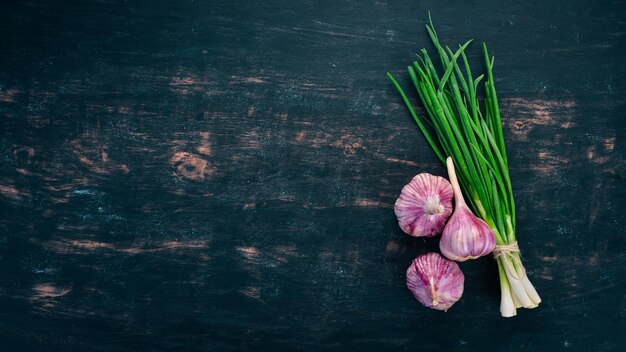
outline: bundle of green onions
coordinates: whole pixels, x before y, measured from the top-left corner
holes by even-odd
[[[515,204],[509,175],[508,164],[492,70],[494,65],[494,58],[488,56],[487,47],[483,42],[486,71],[484,109],[480,107],[477,92],[484,75],[473,78],[465,51],[472,39],[455,51],[441,45],[431,21],[425,26],[436,49],[444,74],[439,74],[426,50],[422,49],[417,61],[408,67],[410,77],[426,110],[425,116],[418,116],[406,94],[391,74],[386,73],[397,89],[420,130],[440,160],[445,164],[446,157],[451,156],[458,170],[458,177],[463,191],[473,212],[486,222],[496,236],[496,246],[493,253],[497,261],[501,290],[501,302],[500,311],[503,317],[516,316],[516,308],[534,308],[542,301],[527,276],[522,264],[515,231]]]

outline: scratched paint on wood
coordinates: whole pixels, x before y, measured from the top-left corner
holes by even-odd
[[[369,350],[623,351],[626,307],[624,271],[626,194],[623,186],[625,145],[626,7],[623,2],[529,1],[518,3],[450,1],[344,1],[308,2],[193,1],[134,3],[91,1],[63,4],[28,1],[3,4],[0,16],[0,343],[3,350],[170,350],[193,351],[262,350]],[[403,69],[428,41],[423,25],[430,9],[440,34],[452,46],[471,38],[488,42],[496,60],[495,70],[518,210],[518,232],[526,266],[545,302],[509,321],[498,317],[499,292],[495,264],[489,257],[462,265],[467,282],[463,299],[445,314],[420,307],[405,288],[404,273],[413,256],[437,249],[437,239],[411,239],[398,228],[392,208],[400,189],[418,172],[445,173],[420,135],[384,74],[389,70],[409,84]],[[470,59],[480,59],[480,50],[471,48]]]

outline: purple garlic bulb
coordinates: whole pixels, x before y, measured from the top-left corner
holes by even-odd
[[[495,237],[493,232],[487,224],[481,219],[474,215],[465,203],[455,172],[452,158],[448,157],[447,162],[447,167],[455,198],[455,209],[452,216],[444,228],[440,243],[440,249],[442,254],[449,259],[461,262],[470,259],[474,259],[488,254],[492,252],[495,246]]]
[[[449,260],[436,253],[432,252],[420,256],[413,260],[406,273],[406,281],[408,289],[412,292],[415,298],[426,307],[433,309],[446,311],[455,303],[459,300],[462,295],[464,288],[464,276],[457,263]]]
[[[421,173],[413,178],[402,190],[400,195],[395,204],[394,210],[398,220],[399,225],[404,232],[412,236],[417,237],[425,236],[430,237],[440,234],[444,228],[445,224],[452,212],[452,201],[453,191],[451,185],[445,178],[425,173]]]

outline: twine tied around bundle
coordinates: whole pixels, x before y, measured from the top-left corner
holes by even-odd
[[[518,255],[520,251],[517,241],[510,244],[502,245],[496,245],[493,251],[494,258],[505,257],[509,257],[513,262],[517,268],[516,270],[513,268],[507,268],[507,265],[503,263],[505,267],[503,268],[508,272],[513,271],[514,277],[521,279],[526,277],[526,271]],[[521,277],[517,277],[519,276],[517,271],[521,273]]]
[[[517,242],[512,242],[514,243],[503,245],[496,245],[493,251],[493,254],[495,258],[508,255],[510,256],[515,253],[519,253],[520,252],[519,247]]]

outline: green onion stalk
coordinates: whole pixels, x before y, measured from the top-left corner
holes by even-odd
[[[516,237],[515,204],[509,174],[508,163],[493,75],[494,58],[489,56],[486,45],[483,46],[486,74],[473,78],[465,51],[472,41],[468,41],[455,51],[441,44],[431,20],[425,27],[437,51],[443,74],[439,74],[427,51],[423,48],[407,71],[427,113],[419,117],[405,92],[391,74],[386,73],[397,89],[417,125],[439,159],[444,164],[447,157],[451,157],[457,167],[457,175],[463,191],[473,212],[487,223],[495,235],[496,245],[493,254],[497,262],[501,291],[500,313],[505,317],[516,316],[516,308],[535,308],[542,301],[528,278],[521,259]],[[484,79],[484,106],[480,106],[477,94],[480,84]]]

